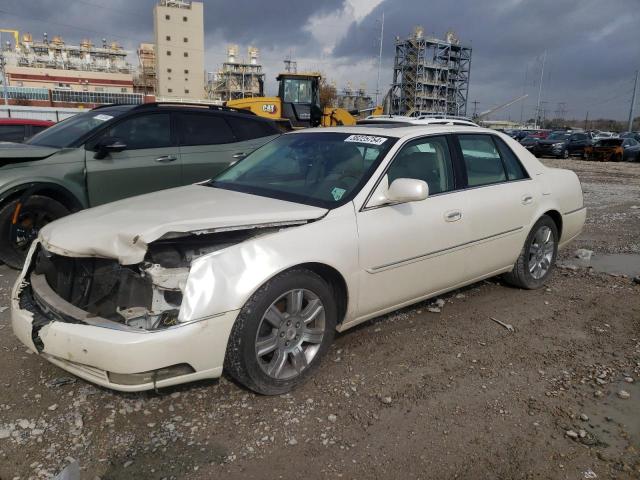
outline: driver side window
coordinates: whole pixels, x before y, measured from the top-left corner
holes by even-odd
[[[141,115],[130,118],[118,123],[103,133],[102,137],[113,137],[117,138],[127,145],[127,150],[159,148],[171,147],[170,116],[169,112],[156,114]]]
[[[415,140],[404,146],[397,155],[387,172],[389,185],[398,178],[407,178],[423,180],[429,185],[429,195],[450,191],[455,188],[452,162],[446,138],[442,135]]]

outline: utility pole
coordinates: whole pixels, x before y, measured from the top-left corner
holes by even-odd
[[[474,106],[472,118],[476,117],[477,111],[477,106],[480,102],[476,100],[476,101],[471,102],[473,105]]]
[[[381,67],[383,47],[384,25],[384,10],[382,13],[380,38],[379,49],[378,68],[377,75],[376,94],[376,98],[375,105],[377,106],[379,105],[380,83]]]
[[[538,95],[536,109],[536,119],[535,123],[534,128],[537,129],[540,115],[540,106],[542,90],[544,73],[544,69],[546,60],[547,51],[545,50],[543,54],[541,73],[540,78]]]
[[[5,72],[5,67],[6,63],[5,61],[3,47],[2,49],[1,32],[0,35],[0,67],[2,74],[1,79],[2,77],[3,93],[4,105],[8,105],[8,89],[7,80]]]
[[[634,108],[636,100],[637,88],[638,84],[638,80],[640,72],[638,69],[636,72],[634,87],[630,108],[628,126],[628,131],[632,131],[634,117]]]
[[[587,110],[585,118],[584,130],[588,130],[588,125],[589,113]]]

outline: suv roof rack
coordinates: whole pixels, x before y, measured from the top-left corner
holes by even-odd
[[[139,104],[108,104],[96,106],[92,110],[100,109],[109,107],[126,106],[132,107],[132,109],[140,110],[150,108],[154,108],[166,106],[167,107],[179,107],[196,108],[219,111],[232,112],[256,116],[255,112],[245,109],[241,109],[219,105],[196,103],[174,102],[154,102]]]

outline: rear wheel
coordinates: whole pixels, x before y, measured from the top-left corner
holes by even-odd
[[[15,268],[21,268],[31,243],[37,236],[40,229],[52,221],[69,214],[69,210],[59,202],[46,196],[33,195],[28,198],[25,203],[21,205],[16,215],[16,209],[20,200],[16,199],[5,204],[0,210],[0,260],[9,266]],[[14,215],[16,221],[13,225]]]
[[[239,382],[252,390],[265,395],[275,395],[288,392],[308,378],[333,341],[336,326],[337,310],[333,292],[329,285],[315,273],[305,269],[294,269],[276,276],[260,288],[244,305],[233,327],[228,342],[224,367],[227,373]]]
[[[548,216],[544,214],[536,223],[528,235],[523,248],[514,266],[513,270],[504,276],[505,280],[512,285],[525,289],[536,289],[542,287],[552,274],[557,254],[558,236],[558,230],[554,221]]]

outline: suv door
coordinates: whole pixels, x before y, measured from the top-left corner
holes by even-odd
[[[439,135],[412,140],[400,149],[379,182],[390,185],[397,178],[413,178],[426,181],[429,187],[429,196],[423,201],[367,207],[366,203],[356,215],[357,222],[362,280],[359,289],[359,309],[364,315],[379,312],[392,305],[398,306],[425,296],[464,282],[466,277],[467,244],[469,233],[464,207],[465,192],[457,189],[456,178],[447,136]]]
[[[479,279],[512,265],[521,251],[535,212],[535,205],[541,194],[516,156],[504,141],[496,135],[484,134],[457,134],[458,152],[463,160],[467,181],[465,214],[471,234],[470,243],[473,247],[467,271],[472,279]]]
[[[89,205],[93,206],[144,193],[180,186],[180,164],[178,158],[178,149],[172,137],[170,112],[152,112],[128,117],[108,127],[86,144],[86,164]],[[110,153],[103,159],[95,159],[95,144],[106,137],[116,138],[127,147],[123,151]]]
[[[242,158],[273,137],[266,137],[263,131],[252,128],[250,122],[261,123],[253,119],[243,119],[244,115],[238,116],[225,115],[218,112],[199,112],[177,113],[177,122],[179,149],[182,167],[182,184],[189,184],[209,179],[215,176],[230,164]]]

